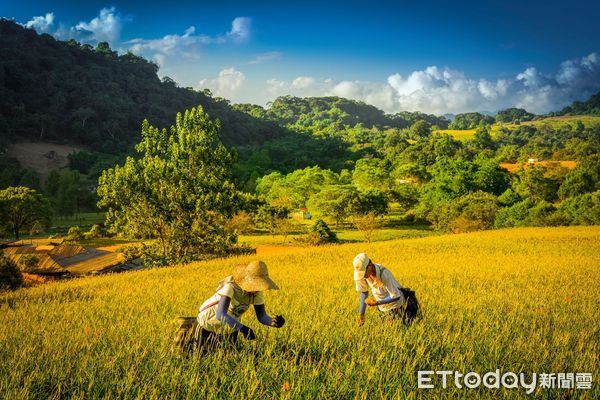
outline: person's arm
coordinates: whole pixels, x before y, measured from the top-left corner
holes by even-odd
[[[365,291],[360,293],[359,309],[359,313],[360,315],[364,315],[366,310],[366,305],[365,301],[368,297],[368,292]]]
[[[221,296],[220,300],[217,307],[216,318],[220,321],[226,324],[233,329],[238,331],[242,329],[244,325],[232,316],[228,314],[228,310],[230,305],[231,299],[226,296]]]
[[[391,297],[389,296],[381,300],[377,301],[373,304],[375,306],[387,304],[400,300],[403,297],[401,296],[395,297]]]
[[[254,307],[257,319],[260,323],[264,325],[271,326],[273,320],[266,312],[264,304],[256,305],[255,303]]]

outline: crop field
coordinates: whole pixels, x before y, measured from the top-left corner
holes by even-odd
[[[234,265],[250,261],[251,257],[222,259],[188,265],[78,279],[0,295],[0,392],[5,399],[42,398],[138,398],[142,399],[258,398],[414,399],[419,398],[593,398],[598,396],[600,307],[599,291],[600,267],[600,227],[529,228],[362,243],[351,243],[260,255],[282,290],[266,293],[267,312],[285,315],[287,322],[281,330],[260,326],[251,310],[241,319],[258,333],[256,342],[240,341],[238,349],[180,358],[169,352],[177,316],[195,315],[200,304],[213,293],[219,280],[227,276]],[[377,262],[387,266],[402,284],[416,291],[424,310],[424,320],[412,326],[382,325],[376,310],[368,309],[364,327],[355,326],[359,298],[354,289],[351,263],[355,254],[364,250]],[[486,373],[498,369],[503,372],[543,373],[584,372],[593,374],[593,389],[536,389],[529,395],[522,389],[456,388],[452,383],[444,390],[438,380],[436,389],[417,389],[417,371],[424,370]]]
[[[586,127],[600,125],[600,116],[584,115],[578,115],[574,116],[563,116],[543,118],[543,119],[532,121],[521,122],[520,125],[528,125],[538,127],[538,128],[544,125],[548,125],[554,129],[560,128],[566,125],[570,125],[572,128],[576,128],[578,122],[580,122]],[[444,133],[449,135],[457,140],[464,141],[473,139],[477,130],[478,129],[455,130],[457,129],[446,129],[444,130],[436,130],[435,133],[443,134]],[[497,123],[490,126],[490,133],[493,138],[496,134],[501,127],[513,129],[519,126],[515,124],[507,124]]]

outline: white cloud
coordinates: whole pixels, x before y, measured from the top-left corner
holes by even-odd
[[[220,71],[217,77],[213,79],[204,79],[199,81],[197,87],[198,89],[209,88],[214,95],[227,98],[229,99],[237,93],[237,92],[242,86],[246,78],[243,73],[231,67]]]
[[[299,77],[289,82],[275,79],[267,80],[267,91],[275,95],[291,94],[304,97],[309,86],[311,95],[339,96],[363,101],[381,108],[387,112],[396,112],[406,110],[439,114],[475,111],[494,111],[513,106],[524,108],[531,112],[542,113],[560,109],[575,100],[587,99],[591,95],[600,90],[600,57],[596,52],[584,57],[563,62],[555,74],[542,74],[533,66],[511,77],[494,80],[468,78],[463,72],[450,69],[446,67],[431,66],[404,76],[397,73],[389,76],[386,82],[340,81],[322,80],[306,77]],[[310,86],[300,84],[300,82],[310,82]]]
[[[185,58],[194,60],[200,58],[200,50],[203,45],[214,44],[222,44],[232,42],[238,43],[248,39],[250,33],[251,19],[246,17],[238,17],[233,20],[231,30],[224,34],[216,36],[211,36],[203,34],[196,34],[196,27],[190,26],[182,35],[174,34],[170,34],[158,39],[149,39],[137,38],[124,42],[129,46],[129,50],[136,54],[148,57],[154,60],[161,60],[160,65],[164,65],[170,58],[180,56]]]
[[[231,29],[226,36],[230,39],[234,41],[243,41],[247,40],[250,36],[251,30],[251,18],[247,17],[236,17],[232,22]]]
[[[258,55],[252,60],[247,63],[249,64],[261,64],[269,61],[280,60],[282,57],[282,53],[277,51],[273,51],[271,52],[263,53]]]
[[[49,32],[51,27],[53,26],[54,20],[54,13],[50,12],[43,16],[36,16],[31,20],[24,24],[25,27],[34,29],[40,33],[44,33]]]
[[[301,90],[310,88],[316,83],[316,79],[312,77],[302,76],[300,76],[293,80],[291,84],[291,89],[297,89]]]
[[[119,38],[122,27],[122,23],[123,21],[121,17],[116,11],[115,7],[101,9],[99,15],[88,22],[81,22],[76,25],[74,29],[90,36],[90,39],[98,42],[103,41],[112,42]]]

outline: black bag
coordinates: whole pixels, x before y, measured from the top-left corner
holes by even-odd
[[[402,306],[402,320],[405,325],[409,325],[417,319],[422,319],[422,315],[420,306],[417,298],[415,292],[408,288],[400,288],[405,300]]]

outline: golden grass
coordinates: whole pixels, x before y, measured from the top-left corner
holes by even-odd
[[[266,293],[268,312],[285,315],[288,325],[278,330],[259,325],[251,311],[242,320],[258,332],[257,342],[242,342],[238,352],[219,352],[198,358],[180,359],[171,356],[169,349],[178,315],[194,315],[199,305],[213,293],[217,284],[238,262],[247,262],[251,257],[200,262],[185,266],[78,279],[5,294],[0,297],[0,390],[5,398],[180,398],[361,398],[528,398],[522,389],[417,390],[417,370],[433,370],[538,372],[591,372],[594,377],[594,387],[597,393],[600,315],[598,284],[600,277],[600,227],[569,227],[561,228],[528,228],[371,243],[357,243],[311,248],[289,254],[262,255],[281,290]],[[401,326],[381,326],[374,310],[369,310],[365,327],[355,327],[358,299],[353,287],[351,260],[361,250],[391,269],[401,283],[416,290],[425,311],[425,321],[408,329]],[[537,389],[532,398],[572,398],[592,392]]]

